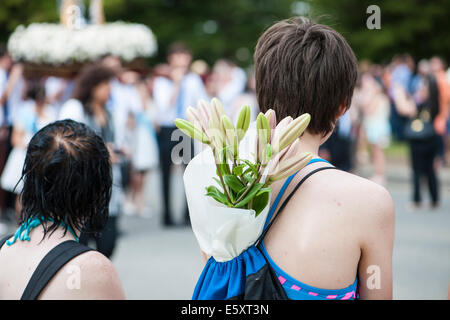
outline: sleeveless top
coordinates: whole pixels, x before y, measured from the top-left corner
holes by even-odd
[[[264,244],[264,240],[262,240],[260,247],[269,264],[273,269],[278,279],[282,285],[289,299],[296,300],[351,300],[356,299],[357,293],[357,281],[358,277],[356,276],[355,281],[348,287],[340,289],[325,289],[313,287],[301,282],[294,278],[284,271],[272,260],[267,251]],[[298,172],[296,172],[286,180],[279,192],[271,207],[267,217],[264,229],[267,229],[273,221],[272,216],[288,186]],[[310,161],[307,165],[317,162],[324,162],[329,163],[326,160],[318,158]]]

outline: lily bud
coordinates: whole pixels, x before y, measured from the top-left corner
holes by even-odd
[[[248,105],[244,105],[241,109],[239,113],[236,125],[237,132],[239,140],[243,140],[242,139],[245,135],[249,127],[251,115],[250,107]]]
[[[228,145],[232,146],[233,154],[235,156],[237,156],[238,152],[239,143],[237,133],[235,128],[231,120],[227,115],[222,115],[221,120],[222,126],[225,133],[226,140],[228,144]]]
[[[302,169],[312,158],[312,154],[310,152],[306,152],[301,154],[293,156],[287,159],[283,159],[279,164],[275,172],[271,173],[269,171],[269,176],[268,180],[269,184],[275,181],[283,179],[288,177],[298,171]]]
[[[211,106],[210,111],[211,109],[211,119],[213,119],[213,125],[214,125],[218,128],[220,128],[221,121],[221,117],[226,114],[221,103],[220,102],[217,98],[212,98],[210,106]]]
[[[198,110],[190,106],[189,106],[186,111],[186,116],[189,121],[190,122],[196,126],[201,128],[203,132],[204,129],[199,115]]]
[[[279,152],[288,146],[296,139],[302,134],[307,127],[310,121],[310,114],[305,113],[294,120],[286,126],[281,134],[280,133],[279,141],[274,141],[273,149],[275,153]]]
[[[256,121],[257,133],[260,140],[264,143],[269,143],[270,139],[271,128],[270,128],[268,119],[266,117],[263,113],[259,113],[259,114]]]
[[[220,115],[224,115],[225,113],[225,111],[222,105],[222,104],[218,98],[214,97],[211,101],[211,106],[216,110],[217,110]]]
[[[211,141],[208,138],[199,128],[193,125],[193,124],[186,120],[177,118],[174,122],[177,127],[184,133],[190,137],[199,141],[200,141],[205,144],[210,144]]]
[[[267,153],[268,149],[268,145],[270,141],[270,128],[268,120],[263,113],[259,113],[256,121],[257,133],[257,144],[256,142],[257,150],[257,161],[265,166],[269,160],[268,154]]]
[[[270,109],[266,111],[265,115],[268,120],[271,130],[274,130],[276,127],[276,115],[274,110]]]
[[[200,99],[197,104],[197,112],[199,116],[199,118],[204,129],[208,128],[209,124],[210,114],[210,108],[207,102],[201,99]]]
[[[300,153],[300,139],[297,138],[292,144],[287,147],[289,148],[285,148],[286,152],[280,152],[282,159],[286,159],[290,158],[290,157]]]
[[[277,153],[270,161],[268,165],[268,172],[269,174],[274,172],[279,169],[276,167],[280,164],[279,163],[297,154],[300,154],[300,140],[296,139],[291,145]]]
[[[277,125],[272,135],[271,140],[272,147],[279,143],[280,137],[282,133],[283,133],[285,129],[293,120],[293,118],[289,116],[280,121]]]

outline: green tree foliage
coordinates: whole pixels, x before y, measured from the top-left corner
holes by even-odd
[[[417,59],[426,58],[436,54],[440,55],[448,61],[450,57],[450,0],[383,0],[379,1],[367,0],[309,0],[314,16],[319,17],[323,16],[322,23],[330,25],[342,33],[349,42],[359,59],[368,59],[378,62],[388,61],[394,55],[400,53],[409,53]],[[365,13],[368,5],[378,5],[381,10],[381,29],[369,30],[366,26],[366,21],[370,14]]]
[[[146,24],[154,31],[158,38],[159,51],[156,60],[163,61],[167,47],[174,41],[183,41],[192,49],[196,57],[202,58],[211,63],[220,57],[226,57],[234,60],[243,65],[251,63],[254,48],[258,37],[264,29],[276,21],[291,16],[291,5],[294,0],[279,0],[275,1],[265,0],[163,0],[112,0],[105,2],[105,13],[107,20],[126,20]]]
[[[157,0],[103,0],[106,20],[111,22],[118,20],[145,24],[150,27],[157,37],[159,49],[157,55],[149,61],[151,64],[164,61],[167,48],[173,41],[181,41],[187,44],[194,53],[195,57],[204,59],[210,63],[221,57],[227,57],[245,66],[251,64],[254,46],[260,33],[275,21],[283,19],[292,15],[291,6],[294,0]],[[0,42],[6,42],[9,36],[19,24],[27,25],[33,22],[50,22],[59,23],[58,0],[1,0],[0,9]],[[85,0],[84,2],[87,8],[90,1]]]
[[[259,36],[267,27],[275,22],[292,16],[300,12],[297,8],[309,8],[311,17],[338,30],[351,44],[358,58],[372,60],[378,62],[388,61],[394,54],[408,52],[418,59],[436,54],[441,55],[448,61],[450,57],[450,20],[448,15],[450,11],[450,0],[383,0],[379,1],[365,0],[306,0],[302,1],[290,0],[104,0],[105,15],[108,22],[120,20],[145,24],[151,28],[157,37],[159,49],[157,55],[148,62],[152,64],[164,61],[167,48],[173,41],[184,41],[192,50],[196,58],[201,58],[210,63],[221,57],[227,57],[244,66],[251,64],[254,47]],[[33,22],[50,22],[59,23],[58,0],[0,0],[0,42],[6,42],[9,36],[19,24],[27,25]],[[366,12],[367,6],[377,4],[381,10],[381,30],[369,30],[366,26],[366,21],[369,16]],[[89,6],[89,1],[85,0],[85,5]]]
[[[27,25],[33,22],[59,22],[59,13],[57,9],[57,1],[49,0],[0,0],[0,42],[6,43],[10,35],[18,25]]]

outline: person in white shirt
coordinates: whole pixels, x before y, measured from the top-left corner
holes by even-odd
[[[1,174],[5,165],[8,155],[10,147],[10,142],[11,127],[7,123],[5,117],[6,113],[7,87],[9,72],[12,66],[12,60],[6,49],[6,45],[0,45],[0,174]],[[6,192],[0,188],[0,234],[6,233],[7,225],[3,222],[6,217],[6,209],[7,205],[6,200]]]
[[[62,106],[66,101],[70,99],[72,92],[74,88],[74,83],[72,79],[64,78],[53,76],[48,76],[45,81],[45,87],[47,98],[47,102],[53,106],[58,114]]]
[[[180,159],[172,159],[172,150],[181,140],[172,141],[172,136],[176,128],[174,122],[175,118],[186,118],[185,112],[188,106],[196,106],[199,99],[207,99],[207,95],[202,80],[198,75],[191,72],[189,68],[192,60],[192,56],[189,50],[183,45],[179,43],[174,43],[169,49],[167,58],[169,67],[169,73],[168,77],[159,76],[155,78],[153,88],[154,103],[158,111],[158,115],[156,121],[159,127],[158,138],[160,153],[160,160],[162,175],[163,192],[164,202],[163,225],[170,226],[174,224],[170,206],[170,196],[169,192],[170,188],[171,168],[172,164]],[[183,150],[191,152],[183,152],[183,164],[186,164],[193,156],[192,142],[190,150]],[[185,218],[186,225],[189,223],[189,213],[186,205]],[[173,139],[190,139],[186,136],[174,135]]]

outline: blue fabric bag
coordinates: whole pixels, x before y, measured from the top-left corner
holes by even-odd
[[[319,171],[327,169],[337,169],[334,167],[321,167],[310,172],[300,181],[279,208],[278,212],[272,220],[274,212],[287,187],[296,174],[296,173],[289,177],[285,182],[272,205],[268,214],[262,233],[254,244],[237,256],[231,260],[223,262],[218,262],[212,257],[208,260],[196,285],[192,299],[195,300],[287,300],[288,298],[281,284],[266,257],[262,252],[260,248],[261,243],[276,218],[281,212],[303,182],[313,174]],[[310,163],[317,162],[312,160]]]

